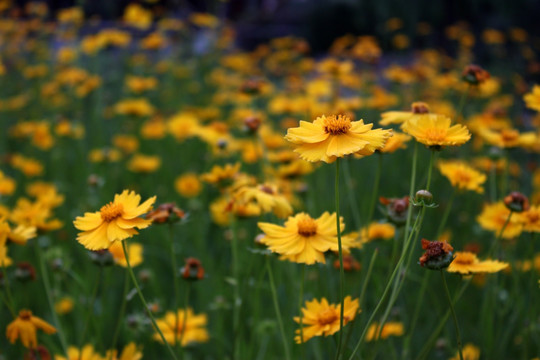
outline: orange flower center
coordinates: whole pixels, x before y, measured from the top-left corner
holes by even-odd
[[[317,232],[317,225],[316,221],[307,215],[298,220],[297,225],[298,230],[298,234],[302,235],[307,237],[315,235]]]
[[[469,265],[474,263],[476,259],[476,256],[472,253],[460,253],[454,260],[454,262],[458,264]]]
[[[425,133],[425,138],[431,141],[436,142],[440,142],[445,140],[447,134],[447,130],[446,129],[436,128],[430,128],[432,129],[427,129]]]
[[[21,310],[19,313],[19,318],[23,320],[30,320],[32,315],[32,312],[28,310]]]
[[[501,131],[501,136],[504,142],[508,142],[517,140],[519,137],[519,132],[515,130],[511,129],[512,130],[505,129]]]
[[[351,120],[348,116],[340,115],[331,115],[324,118],[323,123],[323,128],[325,133],[333,135],[339,135],[347,133],[352,126]]]
[[[412,113],[415,114],[425,114],[429,113],[429,107],[426,103],[422,102],[414,102],[411,107],[412,109]]]
[[[117,218],[121,216],[123,212],[123,204],[119,203],[110,202],[110,203],[104,206],[100,209],[101,217],[104,221],[109,222],[110,222]]]
[[[471,176],[468,172],[460,170],[462,171],[456,171],[456,178],[458,183],[467,183],[471,181]]]
[[[339,319],[339,316],[335,310],[331,308],[328,308],[320,313],[318,319],[319,324],[321,325],[325,325],[330,324],[334,322],[338,319]]]

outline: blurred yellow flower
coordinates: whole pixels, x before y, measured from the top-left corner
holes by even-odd
[[[463,360],[479,360],[480,358],[480,348],[470,343],[468,343],[464,345],[462,350]],[[452,358],[448,359],[450,360],[460,360],[460,356],[458,351]]]
[[[534,85],[532,91],[526,94],[525,94],[523,98],[526,104],[527,108],[529,108],[537,111],[540,112],[540,85]]]
[[[155,171],[160,168],[161,164],[161,160],[159,156],[146,155],[140,154],[135,154],[130,160],[127,165],[129,170],[133,172],[140,173],[150,173]]]
[[[510,211],[501,200],[500,202],[485,205],[480,215],[476,218],[481,227],[487,230],[492,231],[497,235],[498,235],[507,221]],[[506,226],[502,235],[502,238],[509,239],[519,236],[522,232],[523,226],[519,221],[517,216],[512,216]]]
[[[143,262],[143,247],[141,244],[130,242],[132,243],[127,244],[127,251],[129,262],[131,267],[135,267],[139,265]],[[118,241],[111,244],[108,250],[112,255],[115,263],[123,267],[127,267],[127,263],[122,244]]]
[[[379,340],[378,336],[381,331],[380,339],[385,339],[391,336],[396,336],[398,337],[404,335],[404,328],[403,323],[399,322],[388,322],[383,325],[382,332],[378,323],[372,323],[368,329],[366,336],[366,341],[368,342],[376,340]]]
[[[51,325],[40,318],[33,315],[30,310],[21,310],[17,318],[7,325],[6,335],[12,345],[19,337],[24,347],[34,349],[37,347],[37,330],[41,330],[48,334],[52,334],[56,333],[56,329]]]
[[[125,8],[124,13],[123,19],[125,23],[131,26],[135,27],[139,29],[144,30],[148,29],[152,24],[152,15],[151,11],[147,10],[139,4],[135,3],[131,3]]]
[[[0,173],[0,196],[3,195],[10,195],[15,191],[16,185],[15,181],[11,178],[4,175],[4,174],[1,170]]]
[[[444,176],[448,179],[453,186],[460,190],[468,190],[480,193],[484,193],[483,183],[486,181],[486,175],[476,170],[463,161],[455,160],[450,160],[448,161],[439,161],[438,164],[439,169]]]
[[[502,262],[495,260],[488,260],[480,261],[474,253],[470,252],[455,252],[455,258],[450,264],[447,269],[448,272],[458,273],[462,275],[467,275],[481,273],[493,273],[498,272],[508,267],[509,265],[508,263]]]
[[[63,315],[69,313],[73,310],[74,304],[74,300],[70,297],[63,297],[55,303],[55,310],[58,314]]]
[[[209,335],[206,329],[207,322],[207,318],[206,314],[202,314],[196,315],[190,307],[186,309],[178,309],[176,313],[171,311],[167,312],[162,318],[156,320],[157,325],[162,332],[166,341],[170,344],[181,341],[181,346],[186,346],[195,343],[203,343],[209,341]],[[162,343],[162,340],[159,334],[155,333],[152,338]]]
[[[437,149],[446,146],[458,146],[467,142],[471,136],[468,130],[465,126],[458,124],[451,126],[451,119],[443,115],[433,114],[427,114],[429,115],[411,119],[407,122],[404,131],[415,138],[419,142],[429,147],[432,147]]]
[[[199,194],[202,188],[199,178],[195,173],[187,173],[178,177],[175,181],[174,186],[176,191],[181,195],[186,198],[195,197]]]

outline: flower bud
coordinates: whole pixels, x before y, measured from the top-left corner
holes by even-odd
[[[433,200],[433,196],[430,191],[424,190],[420,190],[416,192],[415,199],[416,202],[422,202],[426,204],[430,204]]]
[[[381,204],[385,205],[385,212],[389,220],[393,223],[397,225],[403,225],[406,221],[409,208],[409,198],[406,196],[402,198],[390,198],[380,197],[379,200]]]
[[[187,258],[185,265],[181,270],[181,275],[183,279],[192,281],[196,280],[200,280],[204,278],[205,273],[201,263],[198,259],[194,258]]]
[[[446,242],[436,241],[429,241],[425,239],[422,239],[422,248],[426,252],[419,258],[419,264],[423,267],[433,270],[440,270],[444,268],[448,267],[453,260],[453,247]]]
[[[527,197],[523,194],[519,192],[515,191],[513,192],[512,192],[504,198],[504,202],[507,208],[515,212],[520,212],[527,211],[529,208],[529,201]]]
[[[361,268],[361,264],[351,255],[347,255],[343,256],[343,267],[344,271],[350,272],[355,271],[359,271]],[[340,268],[340,264],[339,259],[336,259],[333,264],[334,268],[338,269]]]

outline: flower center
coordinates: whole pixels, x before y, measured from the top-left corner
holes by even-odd
[[[319,321],[319,324],[324,325],[330,324],[336,321],[339,317],[337,313],[333,309],[329,308],[320,313],[318,321]]]
[[[519,137],[519,132],[515,130],[509,130],[505,129],[501,131],[501,136],[504,142],[514,141],[517,140]]]
[[[313,219],[307,215],[306,215],[301,218],[297,221],[298,234],[302,235],[307,237],[315,235],[317,232],[317,224],[314,219]]]
[[[101,217],[104,221],[109,222],[110,222],[117,218],[121,216],[123,212],[123,204],[119,203],[110,202],[110,203],[104,206],[100,209]]]
[[[427,129],[425,135],[426,138],[434,142],[440,142],[444,140],[447,134],[447,129],[433,128],[431,129]]]
[[[19,318],[23,320],[30,320],[32,316],[32,312],[27,310],[21,310],[19,313]]]
[[[414,102],[411,107],[412,113],[415,114],[425,114],[429,113],[429,107],[426,103],[422,102]]]
[[[348,116],[340,115],[331,115],[324,118],[323,123],[323,128],[325,133],[333,135],[339,135],[347,133],[352,126],[350,118]]]
[[[458,171],[456,174],[457,181],[460,183],[467,183],[471,181],[471,177],[470,174],[464,171]]]

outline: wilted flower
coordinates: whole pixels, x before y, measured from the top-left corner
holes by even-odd
[[[146,214],[145,218],[153,221],[154,224],[171,223],[183,219],[187,216],[185,212],[181,209],[177,207],[175,203],[166,203],[158,205],[156,209],[151,211]]]
[[[445,242],[437,241],[429,241],[425,239],[422,239],[422,248],[426,252],[419,258],[419,264],[423,267],[433,270],[439,270],[448,267],[453,260],[453,247],[449,244]]]
[[[529,201],[527,197],[523,194],[519,192],[515,191],[504,197],[503,201],[507,208],[514,212],[520,213],[529,209]]]
[[[462,76],[463,80],[472,85],[478,85],[483,83],[490,78],[490,73],[485,70],[479,66],[474,64],[469,64],[471,65],[467,65],[463,71]]]
[[[188,280],[203,280],[205,272],[200,261],[198,259],[190,257],[185,260],[185,264],[181,271],[181,275],[183,279]]]
[[[56,333],[56,329],[51,325],[40,318],[33,315],[30,310],[21,310],[18,317],[7,326],[6,335],[12,345],[19,337],[24,347],[35,349],[37,346],[37,330],[41,330],[48,334],[52,334]]]

